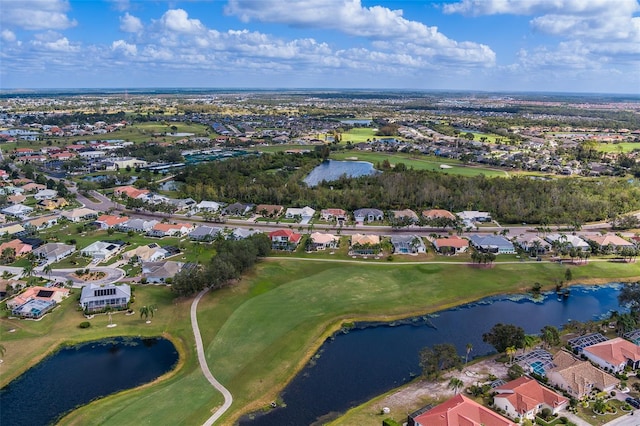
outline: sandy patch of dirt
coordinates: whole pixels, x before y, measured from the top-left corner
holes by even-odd
[[[494,357],[489,358],[467,366],[461,371],[455,370],[447,373],[438,381],[432,381],[420,380],[410,384],[376,402],[373,408],[377,411],[382,410],[384,406],[389,408],[391,413],[406,412],[407,414],[435,400],[443,400],[448,398],[454,396],[453,390],[449,388],[449,383],[452,377],[456,377],[463,381],[464,385],[460,392],[469,386],[479,383],[483,383],[489,380],[488,376],[493,375],[508,382],[507,373],[508,368],[505,364],[496,362]]]

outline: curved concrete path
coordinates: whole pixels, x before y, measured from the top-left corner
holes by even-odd
[[[195,339],[197,354],[201,370],[207,379],[216,390],[223,394],[224,398],[224,403],[211,417],[204,422],[203,426],[211,426],[229,409],[233,401],[233,398],[231,394],[222,384],[218,382],[212,374],[207,364],[201,336],[197,320],[197,306],[201,298],[210,290],[206,288],[198,294],[192,303],[190,312],[192,327]]]

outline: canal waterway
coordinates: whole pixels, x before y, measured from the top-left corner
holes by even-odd
[[[90,342],[63,349],[48,357],[0,390],[0,424],[4,426],[35,426],[52,424],[62,415],[95,399],[123,390],[135,387],[151,381],[172,369],[177,363],[179,356],[177,350],[169,340],[161,338],[115,338]]]
[[[555,293],[544,294],[542,299],[534,301],[522,295],[493,297],[427,316],[383,324],[360,324],[347,332],[339,332],[324,343],[317,354],[283,391],[282,396],[285,407],[275,409],[266,414],[247,417],[241,421],[241,425],[264,426],[309,425],[320,420],[331,418],[382,393],[407,383],[421,373],[418,357],[420,349],[442,343],[453,343],[462,357],[469,342],[473,345],[472,356],[482,356],[494,352],[493,348],[482,341],[482,334],[487,332],[497,323],[514,324],[524,327],[526,334],[538,334],[545,325],[562,326],[571,320],[584,321],[605,318],[614,310],[623,311],[616,300],[622,285],[611,284],[606,286],[572,286],[568,299],[559,299]]]

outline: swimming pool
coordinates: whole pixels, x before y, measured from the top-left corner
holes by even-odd
[[[531,363],[531,368],[533,373],[543,376],[545,375],[544,363],[540,361],[536,361]]]

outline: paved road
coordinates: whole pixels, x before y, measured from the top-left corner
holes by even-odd
[[[211,426],[229,409],[233,401],[233,398],[230,392],[219,382],[215,378],[212,374],[208,366],[206,359],[201,336],[197,320],[197,306],[201,298],[210,290],[206,288],[198,294],[192,303],[190,312],[191,316],[191,322],[196,344],[196,349],[200,366],[203,373],[207,379],[215,389],[222,393],[224,397],[224,404],[213,413],[213,415],[202,425],[207,426]]]
[[[86,268],[64,269],[53,269],[50,274],[39,270],[34,271],[34,275],[40,276],[42,277],[65,282],[70,279],[73,283],[73,287],[79,288],[90,283],[101,285],[114,283],[123,278],[126,274],[122,269],[111,267],[88,267],[92,271],[98,271],[106,273],[105,277],[98,280],[90,281],[85,281],[77,278],[72,274],[77,270]]]

